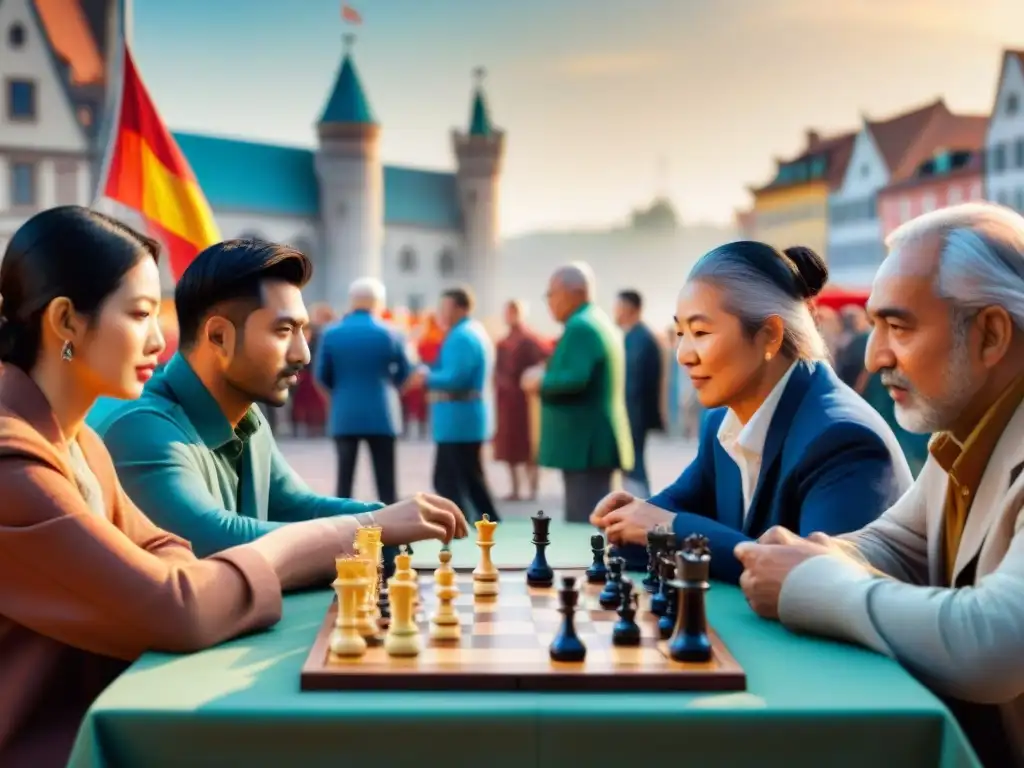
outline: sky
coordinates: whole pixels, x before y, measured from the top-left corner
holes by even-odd
[[[748,187],[768,181],[776,159],[800,152],[808,127],[826,134],[858,128],[863,116],[879,119],[943,96],[954,111],[988,115],[994,98],[1003,48],[1024,47],[1024,1],[1012,0],[501,0],[351,0],[363,24],[345,27],[337,0],[132,0],[131,41],[140,72],[170,128],[303,146],[315,146],[315,124],[338,71],[346,32],[358,35],[352,52],[372,108],[382,126],[381,149],[385,163],[453,170],[451,130],[468,126],[473,69],[482,65],[492,117],[506,132],[507,150],[501,188],[501,233],[507,237],[539,230],[600,228],[623,222],[632,210],[663,194],[672,201],[684,222],[728,223],[750,200]]]

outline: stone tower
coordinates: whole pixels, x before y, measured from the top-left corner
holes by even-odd
[[[479,308],[476,315],[483,320],[493,319],[498,315],[503,298],[499,292],[499,183],[505,144],[505,133],[493,124],[483,88],[483,70],[478,68],[474,73],[476,84],[473,96],[468,132],[453,131],[452,137],[457,163],[457,183],[464,223],[465,239],[464,270],[470,284],[476,292]]]
[[[379,150],[380,125],[374,117],[351,56],[352,36],[347,36],[344,56],[333,89],[317,125],[319,141],[315,164],[319,184],[324,256],[315,279],[322,282],[324,300],[337,310],[345,310],[350,281],[363,276],[380,277],[383,239],[383,173]]]

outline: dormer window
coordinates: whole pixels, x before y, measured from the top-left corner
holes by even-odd
[[[21,23],[16,22],[8,28],[7,37],[8,45],[15,50],[20,49],[24,45],[26,37],[25,28]]]
[[[1019,97],[1017,94],[1010,94],[1006,97],[1005,106],[1005,111],[1007,115],[1015,115],[1018,111],[1020,106]]]

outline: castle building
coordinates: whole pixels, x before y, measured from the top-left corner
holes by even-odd
[[[346,309],[348,284],[358,276],[377,276],[387,285],[389,305],[416,311],[433,306],[444,288],[468,283],[477,295],[481,317],[497,313],[500,189],[506,134],[493,122],[478,69],[467,127],[451,131],[454,170],[442,171],[385,164],[380,153],[382,122],[374,112],[355,63],[349,37],[333,86],[317,122],[314,147],[304,148],[193,133],[174,134],[208,200],[223,238],[254,236],[293,245],[309,255],[315,266],[306,301],[329,303],[337,312]],[[110,81],[116,77],[115,0],[0,0],[0,81],[5,87],[0,114],[0,252],[19,225],[35,212],[63,203],[92,204],[106,138]],[[151,94],[159,107],[161,94]]]

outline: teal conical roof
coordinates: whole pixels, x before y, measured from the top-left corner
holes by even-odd
[[[376,122],[350,53],[346,52],[331,94],[320,119],[320,123],[351,123],[372,124]]]
[[[483,68],[477,68],[474,73],[477,83],[472,104],[470,120],[469,135],[474,136],[490,136],[494,131],[482,84],[484,73]]]

